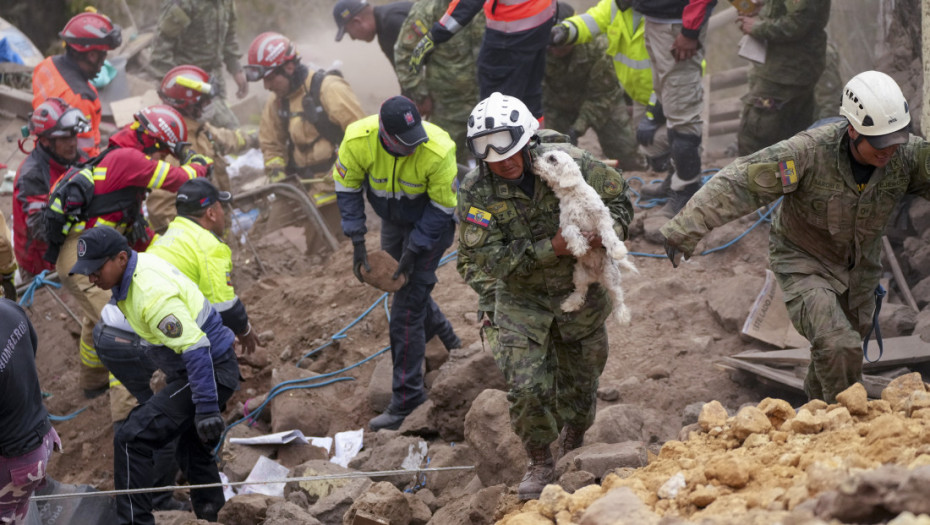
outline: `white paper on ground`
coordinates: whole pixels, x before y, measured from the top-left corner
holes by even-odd
[[[410,444],[408,447],[408,454],[403,461],[400,468],[407,470],[417,470],[422,464],[428,453],[428,445],[424,440],[420,440],[415,444]]]
[[[219,474],[222,483],[224,483],[223,488],[223,492],[225,500],[228,501],[234,497],[236,493],[234,489],[225,483],[229,483],[229,479],[224,472],[220,471]]]
[[[249,482],[268,481],[287,478],[289,472],[288,468],[264,456],[260,456],[245,482]],[[276,497],[284,497],[284,493],[285,483],[265,483],[267,484],[242,485],[239,490],[240,494],[256,493]]]
[[[346,431],[337,433],[334,437],[335,447],[334,453],[330,461],[348,469],[348,462],[357,455],[361,449],[363,444],[363,429],[359,429],[354,431]]]
[[[288,444],[294,442],[308,444],[325,449],[328,454],[331,450],[333,438],[327,437],[305,437],[299,429],[286,431],[248,438],[229,438],[230,443],[249,445],[265,445]]]
[[[240,155],[234,157],[229,155],[224,157],[228,164],[226,170],[230,178],[238,177],[241,167],[247,167],[263,171],[264,169],[264,162],[261,149],[253,148]]]

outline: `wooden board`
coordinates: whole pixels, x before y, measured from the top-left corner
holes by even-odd
[[[873,370],[930,361],[930,343],[925,342],[918,335],[884,338],[884,351],[881,359],[875,363],[863,362],[864,369]],[[809,363],[810,357],[809,347],[781,350],[767,351],[751,350],[731,356],[732,358],[755,363],[774,365],[790,365],[805,366]],[[870,357],[875,358],[878,354],[878,347],[873,338],[869,345]]]
[[[765,379],[802,392],[804,391],[804,380],[803,376],[806,372],[805,367],[795,367],[787,369],[768,366],[763,364],[753,363],[729,357],[724,357],[721,362],[722,366],[749,372]],[[870,398],[879,399],[882,391],[892,379],[886,377],[873,375],[863,375],[862,383]]]

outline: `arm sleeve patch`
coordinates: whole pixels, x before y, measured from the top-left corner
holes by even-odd
[[[181,336],[183,332],[183,327],[179,319],[172,314],[169,314],[160,321],[157,326],[160,331],[165,334],[166,337],[173,338],[177,338]]]

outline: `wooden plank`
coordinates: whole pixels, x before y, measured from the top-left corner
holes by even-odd
[[[752,65],[747,65],[716,73],[710,76],[710,87],[711,91],[737,86],[744,84],[748,81],[748,74]]]
[[[863,361],[863,369],[872,370],[930,361],[930,344],[923,341],[918,335],[884,338],[884,350],[881,360],[873,363]],[[810,358],[809,347],[770,351],[750,350],[731,356],[736,359],[757,363],[763,363],[773,365],[789,365],[806,366]],[[871,356],[877,355],[877,345],[873,339],[869,346]]]
[[[752,363],[724,356],[722,363],[724,367],[728,366],[754,374],[767,380],[776,382],[784,386],[803,392],[804,378],[797,375],[803,372],[804,368],[780,369],[760,364]],[[891,378],[874,375],[863,375],[862,383],[869,397],[876,399],[881,398],[881,391],[890,383]]]
[[[743,105],[739,97],[733,97],[711,103],[709,112],[711,121],[716,122],[735,119],[739,119],[743,108]]]
[[[28,119],[29,114],[32,110],[32,94],[27,92],[11,88],[8,86],[0,85],[0,110],[7,112],[24,119]]]
[[[723,135],[731,133],[735,133],[738,131],[740,122],[738,118],[737,119],[719,122],[713,122],[708,127],[708,136],[712,136]]]

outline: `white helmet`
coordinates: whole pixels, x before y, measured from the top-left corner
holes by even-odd
[[[495,92],[477,104],[468,118],[466,142],[473,155],[480,160],[488,162],[496,162],[504,160],[521,151],[538,129],[539,123],[521,100],[515,97],[505,95]]]
[[[896,144],[906,143],[908,139],[907,127],[911,120],[908,104],[896,82],[887,74],[876,71],[865,71],[852,78],[845,86],[840,110],[840,114],[846,118],[856,131],[867,138],[873,147],[880,149]]]

